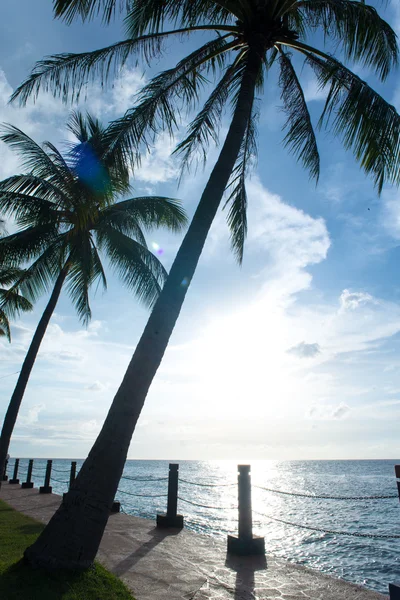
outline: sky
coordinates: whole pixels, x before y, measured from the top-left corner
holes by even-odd
[[[128,458],[147,459],[372,459],[400,457],[400,245],[400,191],[386,186],[380,197],[353,158],[333,136],[321,131],[318,136],[322,167],[318,187],[282,145],[284,117],[276,78],[271,77],[260,102],[259,159],[247,184],[249,200],[249,225],[243,265],[239,268],[231,251],[225,211],[218,213],[162,364],[153,382],[131,443]],[[111,274],[107,293],[92,291],[92,320],[87,329],[78,321],[67,295],[62,295],[48,329],[25,394],[10,448],[11,456],[58,458],[85,457],[98,433],[148,317],[148,311]],[[71,108],[44,92],[25,108],[7,104],[11,93],[44,55],[96,49],[124,38],[120,19],[107,28],[99,21],[69,26],[52,18],[51,0],[25,0],[2,5],[0,24],[0,121],[17,125],[40,143],[48,139],[60,146],[68,137],[65,126]],[[178,198],[191,216],[219,151],[210,147],[206,169],[190,173],[178,186],[179,162],[171,153],[173,141],[161,135],[135,175],[134,195],[156,194]],[[171,44],[151,68],[131,63],[103,90],[98,82],[87,86],[86,99],[80,106],[107,122],[122,115],[133,103],[134,96],[149,77],[170,66],[193,47],[194,41]],[[6,410],[21,364],[47,299],[43,296],[34,309],[12,325],[12,344],[0,340],[0,419]],[[161,259],[168,270],[183,236],[154,230],[146,235],[150,247],[163,249]],[[353,68],[400,110],[400,76],[396,71],[381,85],[367,70],[357,65]],[[314,121],[323,109],[324,95],[308,70],[299,70]],[[0,179],[21,171],[17,157],[0,142]],[[400,11],[397,0],[376,7],[400,34]],[[222,122],[221,139],[226,131],[229,113]],[[184,124],[175,139],[182,137]]]

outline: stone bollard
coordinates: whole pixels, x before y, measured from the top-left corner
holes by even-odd
[[[400,585],[393,584],[389,584],[389,590],[390,600],[400,600]]]
[[[14,469],[13,478],[9,480],[9,484],[19,484],[18,473],[19,463],[19,459],[15,459]]]
[[[397,485],[399,497],[399,501],[400,499],[400,465],[395,465],[395,474],[397,481]]]
[[[72,485],[74,482],[76,478],[76,461],[71,461],[71,465],[69,483],[68,492],[64,493],[63,494],[63,501],[70,490]]]
[[[26,481],[22,483],[21,488],[24,489],[30,489],[34,487],[34,485],[32,481],[31,481],[33,465],[33,459],[30,459],[29,461],[27,475]]]
[[[119,501],[113,501],[110,511],[112,513],[119,513],[120,511],[120,506],[121,506]]]
[[[71,461],[71,466],[69,482],[69,489],[70,489],[76,478],[76,465],[77,465],[76,461]]]
[[[231,554],[240,556],[265,555],[265,541],[263,537],[253,537],[252,528],[251,482],[250,475],[250,465],[238,465],[238,537],[228,536],[227,552]]]
[[[5,460],[4,470],[2,478],[2,481],[8,481],[7,471],[8,463],[8,459]]]
[[[39,488],[39,493],[43,494],[47,494],[52,493],[52,486],[50,486],[51,473],[52,465],[52,460],[48,460],[47,463],[46,467],[46,471],[44,485]]]
[[[179,464],[174,464],[170,463],[169,466],[168,491],[167,510],[167,514],[157,514],[156,521],[157,528],[175,528],[182,529],[184,525],[184,519],[182,515],[177,514],[178,488],[179,468]]]

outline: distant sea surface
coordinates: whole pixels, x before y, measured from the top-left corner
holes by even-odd
[[[382,593],[388,593],[388,584],[400,579],[400,539],[379,539],[352,536],[309,530],[271,520],[268,516],[298,524],[339,532],[386,535],[400,535],[400,507],[393,465],[400,464],[400,460],[329,461],[255,461],[251,463],[253,516],[253,534],[265,536],[267,554],[271,554],[364,586]],[[237,534],[237,464],[230,461],[180,461],[180,476],[178,510],[185,518],[185,527],[199,533],[226,538],[227,534]],[[166,512],[168,461],[156,461],[128,460],[116,496],[126,513],[154,520],[157,512]],[[54,493],[61,493],[68,488],[70,460],[53,460],[52,484]],[[265,487],[292,493],[337,496],[396,496],[390,499],[370,500],[334,500],[306,498],[272,492],[261,489]],[[35,486],[42,485],[46,460],[36,458],[33,479]],[[19,480],[24,481],[28,460],[21,459]],[[83,461],[78,459],[78,471]]]

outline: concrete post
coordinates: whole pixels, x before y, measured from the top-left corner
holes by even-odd
[[[397,479],[397,485],[399,497],[399,501],[400,499],[400,465],[395,465],[395,475]]]
[[[15,459],[14,469],[13,478],[9,480],[9,484],[19,484],[18,473],[19,463],[19,459]]]
[[[179,469],[179,464],[170,463],[169,466],[168,491],[167,508],[167,514],[157,514],[156,522],[158,528],[177,528],[182,529],[184,524],[184,520],[182,515],[177,514],[178,491]]]
[[[69,489],[70,489],[75,480],[76,476],[76,465],[77,465],[76,461],[71,461],[71,466],[69,482]]]
[[[250,465],[238,465],[238,537],[228,536],[228,553],[241,556],[261,555],[265,555],[265,540],[261,537],[253,537],[252,528],[252,515]]]
[[[22,483],[21,488],[24,489],[30,489],[34,487],[34,485],[32,481],[31,481],[33,465],[33,459],[30,459],[29,461],[26,481]]]
[[[121,506],[119,501],[116,501],[114,500],[110,510],[111,513],[119,513],[120,511]]]
[[[4,472],[2,477],[2,481],[8,481],[7,471],[8,463],[8,459],[6,459],[4,468]]]
[[[400,600],[400,585],[393,584],[389,584],[389,588],[390,600]]]
[[[50,486],[51,473],[52,465],[52,460],[48,460],[47,463],[46,467],[46,471],[44,485],[39,488],[39,493],[45,494],[52,493],[52,486]]]

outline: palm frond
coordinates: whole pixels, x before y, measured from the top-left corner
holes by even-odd
[[[162,284],[168,275],[160,262],[148,249],[121,232],[111,227],[104,227],[96,231],[98,244],[99,248],[107,254],[111,266],[126,286],[133,291],[136,297],[148,307],[152,307],[160,292]]]
[[[199,153],[203,166],[205,166],[207,159],[207,151],[211,140],[216,144],[218,143],[219,133],[223,111],[230,96],[236,92],[235,86],[238,82],[237,76],[240,66],[241,54],[226,70],[223,76],[215,87],[201,110],[189,126],[187,137],[178,144],[174,152],[182,155],[181,166],[181,174],[185,169],[190,170],[190,165],[195,155]]]
[[[165,23],[172,23],[176,26],[183,27],[192,27],[205,23],[234,25],[235,18],[239,17],[237,12],[240,7],[240,3],[227,0],[220,0],[216,2],[212,0],[181,0],[177,2],[173,0],[140,0],[140,2],[133,2],[130,10],[125,19],[126,26],[128,34],[133,38],[143,35],[147,31],[154,33],[160,31]]]
[[[125,200],[115,204],[102,210],[99,216],[98,224],[98,228],[102,229],[109,226],[126,235],[133,236],[141,245],[146,246],[146,242],[141,228],[143,227],[149,230],[156,228],[163,227],[173,232],[180,232],[187,224],[187,219],[186,215],[178,201],[170,198],[154,196],[155,197],[139,197]]]
[[[32,302],[36,302],[41,295],[51,290],[66,260],[67,244],[69,235],[66,233],[58,237],[53,243],[49,244],[39,256],[25,269],[18,279],[16,284],[23,294]]]
[[[16,289],[0,289],[0,312],[4,315],[9,319],[15,318],[22,312],[27,312],[33,310],[33,304],[27,299],[24,296],[20,295]]]
[[[75,242],[67,261],[68,272],[66,281],[67,291],[80,319],[86,325],[91,318],[91,311],[89,299],[89,289],[98,279],[103,283],[103,287],[106,288],[107,284],[103,267],[97,251],[92,242],[90,234],[84,233]]]
[[[318,181],[320,169],[320,160],[317,143],[314,130],[302,88],[294,68],[290,59],[290,55],[281,50],[280,55],[280,74],[279,83],[281,87],[281,97],[284,104],[284,108],[287,118],[284,128],[288,129],[284,139],[284,143],[303,164],[305,168],[309,170],[310,176],[314,178]]]
[[[340,43],[346,59],[359,61],[366,66],[372,66],[383,81],[398,62],[398,47],[396,34],[386,21],[381,18],[375,8],[358,0],[303,0],[297,3],[296,8],[304,13],[305,17],[303,22],[309,28],[313,30],[321,28],[324,34]]]
[[[18,287],[18,282],[20,278],[24,273],[23,269],[11,267],[5,267],[0,269],[0,286],[7,286],[5,287],[0,287],[0,335],[7,337],[8,341],[11,341],[11,335],[9,319],[14,318],[22,312],[32,311],[33,306],[29,300],[20,294]]]
[[[7,337],[8,341],[11,342],[11,336],[10,325],[7,317],[5,313],[0,309],[0,336],[3,337],[3,336]]]
[[[87,112],[85,116],[81,112],[73,111],[68,124],[69,129],[78,138],[79,142],[70,145],[68,156],[68,165],[78,178],[78,188],[83,181],[97,196],[97,201],[102,200],[102,204],[111,202],[116,194],[124,194],[130,192],[130,174],[127,160],[123,151],[117,146],[110,150],[105,134],[105,129],[100,122]],[[78,190],[77,202],[80,203],[81,190]]]
[[[155,134],[165,130],[172,136],[177,127],[180,114],[180,107],[184,105],[186,112],[194,107],[199,97],[199,92],[205,80],[203,73],[217,67],[211,60],[216,59],[220,68],[224,66],[225,58],[224,53],[233,48],[237,45],[237,41],[228,42],[225,35],[208,42],[183,59],[172,69],[167,70],[158,75],[147,84],[138,95],[136,107],[130,110],[121,118],[111,123],[107,131],[110,148],[118,146],[124,149],[126,156],[130,156],[133,162],[139,161],[139,150],[142,144],[150,146]]]
[[[69,197],[56,185],[42,178],[29,174],[27,175],[20,175],[12,176],[0,182],[0,210],[8,214],[14,214],[15,203],[23,205],[24,202],[29,203],[29,197],[43,202],[43,210],[46,205],[49,211],[58,208],[62,208],[67,209],[71,205]],[[18,200],[19,195],[22,199],[20,204]]]
[[[128,11],[132,3],[132,0],[53,0],[53,8],[55,17],[64,19],[70,25],[76,17],[81,17],[83,21],[88,20],[103,12],[102,16],[104,23],[109,23],[114,17],[117,12]]]
[[[0,286],[5,286],[7,287],[11,285],[16,281],[23,275],[24,271],[23,269],[16,267],[5,266],[0,269]]]
[[[257,153],[257,142],[256,137],[258,114],[253,104],[252,114],[249,120],[232,175],[227,188],[229,195],[224,205],[224,209],[230,204],[227,220],[231,235],[231,243],[232,249],[240,265],[243,261],[244,249],[244,245],[247,234],[247,201],[246,178],[250,170],[254,163]]]
[[[180,36],[193,30],[191,29],[179,29],[141,36],[134,39],[128,39],[94,51],[79,53],[65,53],[47,56],[42,60],[37,62],[28,78],[13,92],[10,101],[14,103],[17,99],[20,105],[25,105],[30,96],[36,101],[40,90],[52,93],[56,97],[61,98],[63,102],[75,102],[79,101],[82,91],[88,83],[99,82],[101,87],[105,86],[111,76],[115,76],[119,74],[129,58],[143,59],[148,63],[161,54],[163,41],[172,36]]]
[[[341,137],[346,148],[351,149],[355,157],[367,174],[371,174],[380,193],[385,182],[393,182],[398,183],[400,179],[400,117],[393,106],[388,103],[364,81],[334,58],[321,52],[316,55],[312,48],[297,41],[293,46],[297,47],[306,57],[306,61],[313,69],[316,74],[319,85],[329,90],[324,109],[320,119],[320,127],[323,123],[328,128],[332,129],[333,133]]]
[[[58,235],[57,228],[52,223],[29,227],[0,239],[0,266],[17,266],[35,259],[41,253],[45,251],[48,246],[57,239]]]
[[[12,150],[16,151],[21,159],[23,168],[31,172],[32,175],[50,182],[57,186],[63,192],[68,192],[69,174],[58,167],[51,159],[44,149],[40,146],[31,138],[21,130],[13,125],[3,124],[0,130],[0,139],[5,143],[10,146]]]

